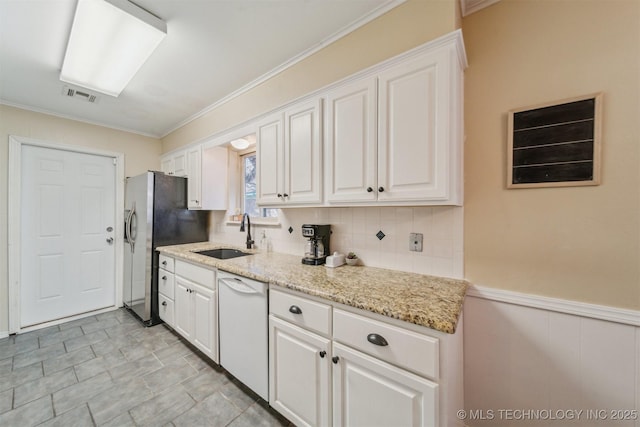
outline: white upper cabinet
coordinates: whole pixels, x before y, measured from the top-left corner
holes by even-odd
[[[165,174],[183,177],[187,177],[188,199],[188,208],[203,210],[226,210],[228,206],[228,164],[229,158],[227,149],[223,147],[210,147],[207,143],[195,145],[183,150],[165,155],[161,159],[161,169]]]
[[[259,123],[257,127],[257,151],[256,155],[257,179],[257,202],[261,205],[268,205],[281,203],[283,199],[284,175],[284,136],[283,134],[284,122],[283,114],[279,112],[268,117]]]
[[[454,148],[460,143],[453,140],[452,131],[451,108],[455,103],[450,85],[452,71],[449,59],[450,53],[447,48],[399,65],[379,74],[379,107],[378,162],[378,201],[425,201],[458,203],[459,197],[453,186],[452,172],[459,169],[461,161]]]
[[[202,145],[197,145],[196,147],[192,147],[187,150],[187,172],[188,194],[188,209],[202,209]]]
[[[166,155],[161,158],[161,171],[168,175],[172,175],[182,177],[187,177],[187,153],[185,149],[180,151],[174,152]]]
[[[377,175],[376,165],[377,153],[377,133],[376,128],[377,102],[376,98],[377,88],[377,78],[371,77],[338,88],[327,94],[327,133],[326,137],[327,151],[327,168],[328,202],[342,202],[376,201]]]
[[[322,161],[321,120],[322,102],[320,98],[310,101],[302,102],[268,117],[258,124],[257,140],[258,202],[261,206],[305,205],[322,203]]]
[[[201,169],[199,174],[195,174],[191,183],[192,179],[191,174],[188,178],[190,183],[189,190],[190,209],[217,210],[225,210],[228,208],[229,172],[229,156],[227,148],[218,146],[209,147],[205,144],[201,146]],[[194,159],[198,156],[194,155]]]
[[[462,71],[459,38],[454,36],[441,41],[431,48],[426,47],[405,58],[388,63],[371,76],[333,89],[327,96],[327,199],[330,204],[357,204],[361,203],[423,205],[439,204],[446,205],[462,205]]]

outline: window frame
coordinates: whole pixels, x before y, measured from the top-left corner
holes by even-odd
[[[245,162],[247,157],[257,157],[257,152],[255,147],[239,152],[238,153],[239,164],[240,202],[240,208],[242,213],[246,212],[246,198],[245,193],[246,187]],[[280,222],[278,208],[269,208],[261,207],[256,205],[260,212],[260,216],[255,216],[250,214],[251,222],[257,224],[279,224]],[[275,211],[275,216],[265,216],[265,213],[269,210]],[[256,183],[256,202],[257,200],[257,181]],[[257,179],[257,172],[256,174],[256,181]],[[256,163],[256,169],[257,167],[257,161]]]

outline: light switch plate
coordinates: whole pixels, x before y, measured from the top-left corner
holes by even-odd
[[[422,252],[423,248],[423,234],[421,233],[410,233],[409,244],[409,250],[411,251]]]

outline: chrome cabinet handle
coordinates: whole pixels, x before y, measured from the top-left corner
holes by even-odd
[[[292,305],[289,309],[289,313],[290,312],[294,314],[302,314],[302,310],[297,306],[296,305]]]
[[[382,346],[388,346],[388,343],[385,338],[380,335],[373,333],[372,333],[367,336],[367,341],[375,345]]]

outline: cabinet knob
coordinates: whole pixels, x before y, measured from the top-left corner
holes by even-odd
[[[163,261],[162,264],[162,265],[166,266],[167,265],[167,261]]]
[[[284,193],[283,196],[283,198],[286,198],[290,196],[286,193]]]
[[[193,201],[196,205],[197,204],[200,202],[198,200],[192,200],[192,203]]]
[[[370,193],[373,192],[373,188],[371,187],[367,187],[366,191]]]
[[[280,193],[278,193],[277,196],[278,198],[282,198],[284,196]]]
[[[373,333],[372,333],[367,336],[367,340],[371,343],[375,345],[382,346],[388,346],[388,343],[385,338],[380,335]]]
[[[163,276],[162,279],[162,280],[166,281],[167,280],[167,276]]]
[[[334,356],[332,359],[333,363],[336,364],[339,362],[339,358],[338,356]]]
[[[384,186],[383,188],[382,186],[378,188],[378,192],[384,192]]]
[[[320,358],[324,358],[326,355],[326,351],[322,350],[324,351],[320,351],[319,354]]]
[[[167,302],[165,301],[163,301],[162,304],[162,306],[167,306]]]
[[[291,307],[290,305],[289,312],[290,312],[294,314],[302,314],[302,310],[297,306],[296,305],[292,305]]]

